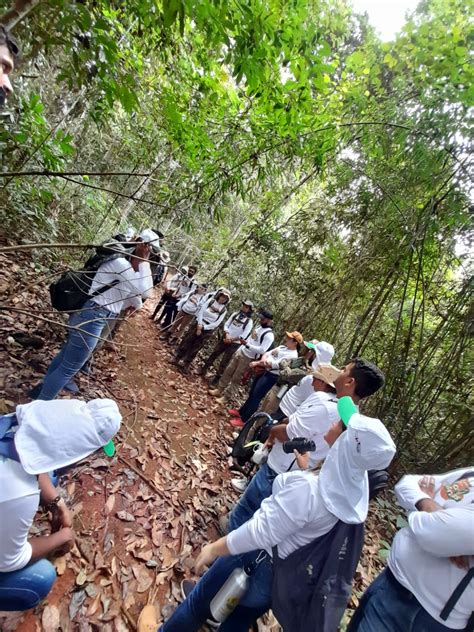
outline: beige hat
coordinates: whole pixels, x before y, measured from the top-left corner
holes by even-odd
[[[341,372],[339,369],[331,364],[320,363],[317,370],[312,373],[312,376],[323,381],[332,387],[334,387],[334,382]]]
[[[286,336],[293,339],[294,340],[298,343],[300,344],[303,343],[303,337],[301,333],[297,331],[294,331],[290,332],[286,331]]]

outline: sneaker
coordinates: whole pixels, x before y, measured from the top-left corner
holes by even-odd
[[[231,479],[231,485],[236,492],[242,493],[244,492],[248,484],[248,480],[245,476],[244,478],[235,478]]]
[[[221,393],[219,389],[218,388],[208,389],[208,393],[213,396],[221,396]]]
[[[240,414],[238,409],[229,409],[228,412],[231,416],[238,417],[240,417]]]
[[[229,514],[225,514],[225,515],[219,517],[218,522],[218,527],[219,531],[223,536],[227,535],[228,532]]]
[[[38,397],[42,389],[43,384],[39,383],[34,387],[30,389],[27,393],[28,397],[34,400]]]
[[[230,420],[230,424],[235,427],[240,428],[246,427],[245,426],[245,422],[244,422],[239,418],[234,418]]]
[[[226,398],[223,396],[216,398],[216,402],[224,406],[228,403],[227,402]]]

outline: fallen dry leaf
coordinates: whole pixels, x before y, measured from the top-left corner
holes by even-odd
[[[128,522],[133,522],[135,521],[135,517],[130,513],[124,510],[117,512],[116,515],[120,520]]]
[[[59,629],[60,623],[60,615],[59,611],[57,607],[53,605],[47,605],[44,609],[42,615],[41,620],[43,632],[55,632]]]

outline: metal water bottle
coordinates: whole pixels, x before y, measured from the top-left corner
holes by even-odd
[[[235,608],[247,590],[249,585],[250,569],[236,568],[231,574],[210,603],[210,608],[213,619],[220,623],[226,620]]]

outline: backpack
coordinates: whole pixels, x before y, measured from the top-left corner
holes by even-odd
[[[128,255],[127,251],[121,244],[115,243],[112,248],[102,247],[97,249],[96,253],[88,259],[84,266],[84,269],[76,271],[72,270],[66,271],[58,280],[53,282],[49,287],[50,298],[53,308],[61,312],[73,311],[81,308],[90,297],[99,295],[110,289],[121,281],[117,279],[90,294],[89,291],[96,273],[100,266],[107,262]]]
[[[278,557],[277,546],[273,547],[273,567],[272,610],[285,632],[336,632],[350,597],[353,579],[361,553],[364,539],[364,524],[347,524],[339,520],[329,532],[297,550],[283,560]]]
[[[264,442],[268,437],[271,427],[277,422],[272,419],[270,415],[264,412],[257,412],[252,416],[241,430],[233,446],[231,455],[237,462],[239,466],[243,466],[249,463],[253,454],[253,449],[256,442]]]

